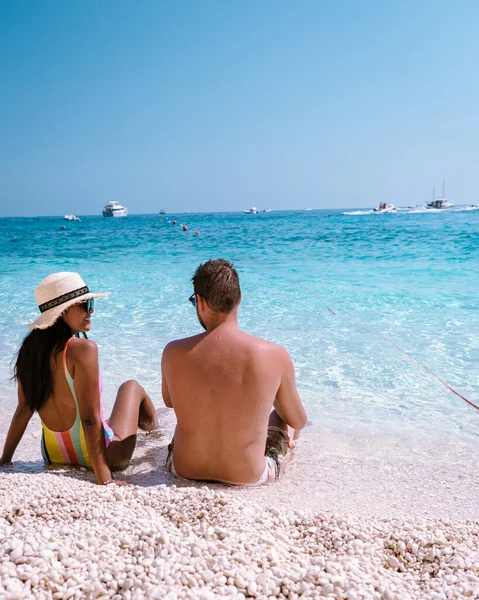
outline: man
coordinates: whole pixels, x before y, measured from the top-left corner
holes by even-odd
[[[215,481],[239,485],[257,485],[276,479],[292,447],[294,436],[306,425],[306,414],[296,389],[294,369],[291,359],[284,348],[241,331],[238,326],[238,311],[241,295],[238,275],[232,264],[222,259],[209,261],[199,266],[192,279],[195,293],[189,299],[196,308],[198,319],[206,332],[169,343],[164,350],[162,358],[162,392],[166,406],[174,409],[178,421],[167,464],[172,473],[187,479]]]

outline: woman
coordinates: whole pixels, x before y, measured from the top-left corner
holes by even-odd
[[[27,327],[33,330],[24,340],[17,356],[14,375],[18,383],[18,404],[6,438],[0,464],[9,464],[35,409],[39,414],[43,429],[41,446],[44,460],[48,465],[54,463],[80,465],[93,469],[98,483],[105,485],[113,481],[112,471],[123,470],[128,466],[136,444],[137,427],[149,432],[159,426],[153,404],[143,388],[134,380],[123,383],[119,389],[109,422],[104,421],[101,399],[101,380],[99,375],[98,352],[96,344],[86,338],[86,332],[90,331],[94,300],[108,294],[92,294],[78,273],[61,272],[50,275],[40,283],[35,293],[41,316]],[[84,339],[79,338],[80,333],[84,333]]]

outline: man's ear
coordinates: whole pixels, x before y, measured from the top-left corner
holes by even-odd
[[[206,300],[205,300],[203,296],[199,295],[196,295],[197,301],[197,303],[201,309],[202,310],[204,311],[207,306]]]

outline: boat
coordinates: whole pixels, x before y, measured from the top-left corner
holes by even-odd
[[[303,210],[304,212],[308,212],[313,210],[309,207],[304,207]]]
[[[79,218],[72,214],[68,215],[65,215],[64,218],[65,220],[72,221],[76,221],[80,222],[80,218]]]
[[[247,214],[258,214],[259,211],[258,210],[256,207],[252,207],[248,210],[247,210],[242,211]]]
[[[125,217],[128,213],[128,209],[123,206],[115,201],[110,201],[105,204],[104,208],[102,213],[104,217]]]
[[[160,214],[166,214],[166,208],[165,210],[164,208],[160,210],[159,213]]]
[[[381,204],[377,207],[373,209],[373,212],[378,213],[389,213],[396,212],[396,208],[394,204],[386,203],[379,203]]]
[[[433,196],[431,202],[427,203],[426,208],[431,209],[446,209],[450,208],[454,205],[449,202],[445,196],[445,181],[443,178],[443,183],[442,196],[439,198],[435,198],[435,186],[433,186]]]
[[[263,209],[262,212],[267,213],[271,212],[271,209]]]

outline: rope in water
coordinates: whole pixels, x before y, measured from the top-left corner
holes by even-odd
[[[360,327],[368,331],[383,338],[406,356],[424,368],[423,369],[434,377],[448,389],[461,399],[477,410],[479,410],[479,405],[478,405],[471,401],[446,382],[433,371],[430,368],[401,347],[395,342],[386,336],[372,331],[362,325]],[[356,326],[352,322],[345,318],[329,307],[325,301],[314,292],[311,293],[325,306],[328,311],[341,320],[351,326]]]

